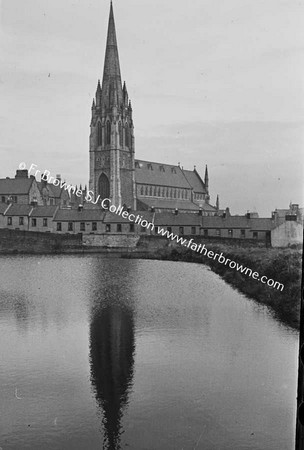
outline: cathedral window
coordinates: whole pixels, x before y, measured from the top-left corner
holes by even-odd
[[[101,122],[98,122],[97,133],[97,145],[100,146],[102,145],[102,127]]]
[[[183,191],[182,189],[181,194],[182,199],[184,199],[184,189]]]
[[[159,186],[158,191],[158,197],[162,196],[161,195],[161,190]]]
[[[111,126],[110,121],[107,121],[106,126],[106,143],[108,146],[111,142]]]
[[[144,195],[144,190],[143,186],[141,186],[140,193],[142,195]]]
[[[173,197],[176,198],[176,189],[174,189],[173,193]]]
[[[156,198],[157,194],[157,189],[158,188],[154,187],[154,195]]]
[[[148,194],[148,186],[146,186],[145,193],[146,197]]]
[[[119,142],[119,146],[122,147],[123,145],[123,141],[122,126],[120,121],[118,124],[118,128]]]
[[[125,124],[125,146],[129,148],[130,146],[130,140],[129,129],[127,121]]]
[[[166,195],[167,199],[169,196],[169,188],[167,188]]]
[[[151,185],[150,190],[150,196],[154,195],[153,194],[152,188],[153,189]]]

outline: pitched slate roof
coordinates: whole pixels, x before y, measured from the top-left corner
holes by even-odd
[[[41,182],[37,182],[38,187],[41,193],[44,187],[46,187],[51,195],[52,196],[55,198],[60,198],[61,196],[61,192],[63,188],[62,188],[59,186],[55,186],[51,183],[47,183],[46,186],[43,182],[39,181]]]
[[[193,171],[187,170],[182,169],[183,173],[185,176],[188,182],[192,187],[194,191],[194,192],[201,193],[207,193],[205,185],[198,173],[195,169]]]
[[[13,195],[28,194],[32,185],[34,178],[27,178],[19,177],[17,178],[10,178],[0,179],[0,194]]]
[[[149,207],[153,207],[161,209],[171,209],[188,210],[199,211],[200,207],[197,204],[193,203],[189,200],[172,199],[156,198],[147,198],[143,197],[141,198],[140,199],[141,203],[145,204]]]
[[[127,214],[134,214],[135,218],[133,220],[129,220],[127,216],[127,218],[123,218],[121,215],[107,211],[104,218],[104,223],[135,223],[136,217],[140,216],[141,220],[146,220],[149,222],[153,222],[154,213],[147,211],[131,211]]]
[[[58,209],[58,210],[55,215],[54,220],[55,221],[80,221],[78,222],[87,221],[102,221],[104,217],[105,213],[105,212],[100,209],[83,209],[82,211],[78,211],[78,209],[70,209],[66,208],[68,209]]]
[[[135,175],[136,183],[151,185],[157,185],[169,187],[176,187],[180,188],[191,189],[191,187],[179,166],[147,161],[139,160],[135,160]]]
[[[32,212],[31,213],[31,217],[53,217],[58,207],[59,206],[38,206],[34,207]]]
[[[11,204],[5,215],[8,216],[28,216],[32,210],[33,208],[33,206],[32,205],[22,204]]]
[[[274,221],[269,218],[253,218],[249,219],[244,216],[230,216],[225,218],[216,216],[210,217],[203,217],[202,222],[202,228],[209,228],[234,229],[238,228],[245,229],[249,229],[255,231],[264,231],[271,230],[274,226]]]
[[[244,229],[246,228],[250,229],[251,228],[250,223],[250,219],[248,219],[244,216],[230,216],[226,218],[215,216],[211,216],[213,217],[207,216],[208,217],[203,216],[202,221],[202,227],[205,228],[230,228],[228,229],[236,228],[240,228]]]
[[[270,218],[252,218],[251,220],[250,218],[251,229],[255,231],[265,231],[272,230],[274,227],[275,229],[275,221]]]
[[[200,226],[201,224],[202,217],[197,214],[189,213],[177,213],[179,214],[171,213],[162,212],[158,213],[155,213],[155,225],[162,226]]]

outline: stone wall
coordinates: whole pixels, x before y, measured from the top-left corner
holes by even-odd
[[[112,248],[135,249],[140,237],[133,234],[132,235],[120,234],[90,234],[88,235],[83,235],[83,245],[86,247],[95,247]]]
[[[81,235],[61,235],[43,232],[36,232],[4,229],[0,229],[0,253],[3,254],[30,253],[39,253],[43,254],[48,253],[58,253],[68,251],[72,252],[75,251],[81,251],[82,245]]]

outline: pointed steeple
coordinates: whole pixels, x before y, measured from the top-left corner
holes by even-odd
[[[113,101],[115,105],[121,105],[123,98],[121,77],[117,43],[115,26],[112,2],[111,2],[108,26],[107,42],[106,46],[104,68],[102,84],[102,99],[106,107],[113,107]]]
[[[219,200],[219,195],[217,195],[216,203],[216,207],[217,211],[220,209]]]
[[[208,194],[209,186],[209,181],[208,168],[206,164],[205,173],[205,177],[204,181],[207,192]]]

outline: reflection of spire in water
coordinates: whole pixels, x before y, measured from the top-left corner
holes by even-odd
[[[95,390],[95,395],[99,405],[103,411],[104,437],[103,449],[116,450],[120,449],[121,421],[124,406],[128,403],[128,392],[132,383],[133,374],[134,334],[134,330],[133,315],[131,310],[120,305],[108,305],[100,305],[100,309],[94,311],[92,315],[90,331],[90,351],[91,373],[91,380]]]

